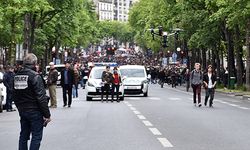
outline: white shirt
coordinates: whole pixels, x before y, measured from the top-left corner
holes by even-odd
[[[209,77],[208,84],[208,88],[213,88],[212,80],[211,76],[212,78],[212,74],[210,73],[208,73],[208,79]]]

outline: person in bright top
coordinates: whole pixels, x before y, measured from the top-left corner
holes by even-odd
[[[121,82],[121,77],[118,73],[118,68],[116,67],[114,67],[113,71],[113,75],[112,90],[112,103],[114,99],[115,90],[116,91],[116,95],[117,97],[116,98],[117,102],[121,102],[119,100],[119,90]]]

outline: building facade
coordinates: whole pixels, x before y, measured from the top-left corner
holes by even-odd
[[[129,10],[134,2],[139,1],[137,0],[94,0],[99,18],[99,20],[112,20],[110,21],[116,20],[122,22],[127,22],[128,20]]]

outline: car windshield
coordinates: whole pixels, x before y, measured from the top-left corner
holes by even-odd
[[[146,76],[144,70],[145,69],[121,69],[120,71],[122,76],[131,77],[145,77]]]

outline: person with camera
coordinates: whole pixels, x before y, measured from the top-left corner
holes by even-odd
[[[23,68],[18,71],[14,77],[14,92],[13,96],[15,104],[19,112],[21,126],[21,130],[19,138],[19,150],[28,150],[28,140],[30,139],[30,135],[32,136],[30,144],[30,150],[39,150],[41,141],[43,136],[43,128],[51,121],[50,117],[51,117],[50,111],[48,105],[48,99],[49,99],[46,95],[46,91],[41,77],[36,71],[37,58],[33,53],[28,53],[23,62]]]
[[[58,72],[55,67],[53,62],[51,62],[49,63],[50,67],[50,68],[47,80],[47,85],[49,90],[49,94],[51,99],[50,100],[51,105],[49,106],[52,108],[56,108],[57,106],[56,90],[57,83],[58,77]]]
[[[110,86],[112,85],[113,79],[113,75],[110,71],[110,66],[106,66],[106,70],[104,72],[103,70],[102,77],[102,82],[103,84],[101,88],[101,100],[103,103],[103,97],[105,91],[106,94],[106,102],[108,102],[108,98],[110,90]]]

